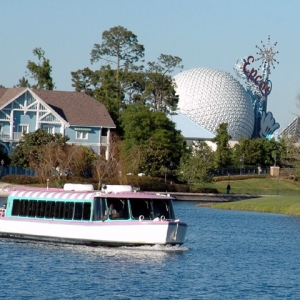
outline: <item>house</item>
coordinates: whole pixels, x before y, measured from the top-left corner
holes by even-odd
[[[99,154],[105,152],[107,159],[109,150],[109,141],[110,131],[116,127],[105,106],[98,101],[83,93],[77,92],[41,90],[37,90],[28,88],[0,88],[0,145],[5,153],[10,154],[13,148],[19,141],[22,137],[24,133],[30,133],[42,128],[49,133],[58,133],[69,137],[69,144],[81,145],[89,147]]]

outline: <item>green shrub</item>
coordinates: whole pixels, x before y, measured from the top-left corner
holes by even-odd
[[[37,184],[40,182],[38,177],[37,176],[19,175],[6,175],[1,178],[1,181],[4,182],[9,183],[22,185],[29,184]]]
[[[199,193],[204,193],[209,194],[207,193],[217,194],[219,193],[217,189],[213,188],[205,187],[201,187],[203,188],[197,188],[192,192]]]

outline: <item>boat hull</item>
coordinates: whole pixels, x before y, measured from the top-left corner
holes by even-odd
[[[104,222],[100,221],[94,222],[81,222],[48,220],[11,218],[0,218],[0,237],[18,239],[62,243],[88,245],[125,246],[148,245],[153,245],[157,244],[164,245],[180,245],[184,243],[187,228],[187,224],[182,222],[160,221],[122,221],[116,222],[108,221]]]

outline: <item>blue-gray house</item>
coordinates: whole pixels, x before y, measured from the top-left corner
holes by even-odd
[[[59,133],[70,138],[68,143],[84,145],[89,147],[99,154],[105,152],[107,158],[109,149],[109,141],[110,131],[116,127],[105,106],[98,101],[83,93],[62,91],[38,90],[27,88],[0,88],[0,145],[5,153],[10,154],[13,148],[19,141],[24,133],[34,132],[38,129],[43,129],[50,133]]]

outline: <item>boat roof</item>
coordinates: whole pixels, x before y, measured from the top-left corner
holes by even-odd
[[[10,198],[16,197],[19,198],[44,199],[53,199],[76,200],[91,200],[96,197],[117,198],[133,198],[138,199],[136,198],[151,199],[174,199],[168,195],[161,194],[157,193],[143,192],[115,192],[117,193],[110,192],[110,193],[99,191],[66,191],[62,189],[49,188],[49,189],[44,188],[40,188],[22,189],[18,189],[12,190],[8,193]]]

